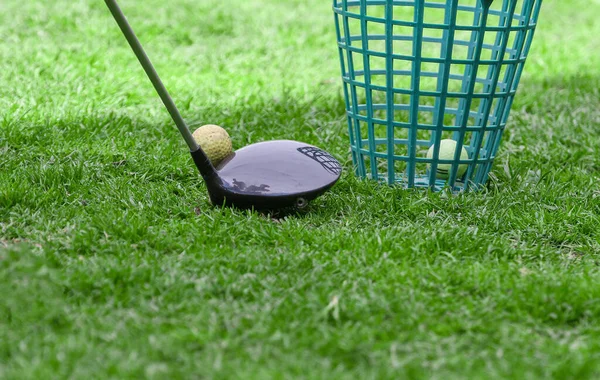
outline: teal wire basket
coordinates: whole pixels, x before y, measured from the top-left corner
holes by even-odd
[[[535,31],[542,0],[334,0],[334,9],[353,164],[358,176],[408,187],[425,187],[437,190],[448,187],[457,192],[480,188],[485,184],[498,149]],[[440,140],[451,139],[456,142],[456,150],[440,157]],[[440,166],[450,169],[445,178],[440,178]]]

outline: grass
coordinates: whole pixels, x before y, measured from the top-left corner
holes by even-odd
[[[257,213],[210,207],[207,195],[181,140],[102,2],[86,0],[52,2],[4,0],[0,3],[0,295],[0,378],[441,378],[599,378],[600,360],[600,190],[600,84],[598,1],[545,1],[538,32],[489,187],[483,192],[453,197],[386,187],[354,179],[351,170],[330,2],[314,0],[190,1],[123,1],[124,8],[186,118],[193,126],[215,122],[229,129],[236,147],[264,140],[290,137],[325,147],[343,161],[346,170],[341,182],[306,211],[279,219]]]

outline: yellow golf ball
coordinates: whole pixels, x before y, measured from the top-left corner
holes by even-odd
[[[193,136],[195,140],[206,154],[214,167],[217,165],[233,152],[231,139],[226,130],[217,125],[204,125],[194,131]]]
[[[455,154],[457,147],[457,142],[451,139],[445,139],[440,141],[440,146],[438,160],[454,160]],[[438,163],[436,171],[436,177],[440,179],[448,179],[453,164],[443,163]],[[457,168],[457,179],[463,176],[467,170],[468,166],[467,164],[459,164]],[[467,151],[463,145],[460,156],[460,160],[467,160],[469,156]],[[427,152],[427,158],[432,159],[433,157],[435,145],[432,145]]]

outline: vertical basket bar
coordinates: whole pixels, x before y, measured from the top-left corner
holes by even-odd
[[[354,130],[355,147],[352,147],[354,155],[357,159],[355,163],[359,176],[364,177],[366,172],[363,155],[361,154],[362,146],[360,127],[360,120],[355,116],[359,115],[358,106],[358,101],[356,91],[356,78],[352,52],[350,48],[351,44],[352,35],[350,31],[348,20],[348,0],[342,0],[342,15],[345,39],[348,68],[348,78],[350,85],[352,104],[351,109],[347,109],[351,114]]]
[[[509,78],[506,82],[506,89],[507,95],[503,100],[504,104],[501,110],[501,127],[497,134],[493,144],[493,155],[495,156],[499,147],[501,138],[503,134],[505,124],[508,119],[516,91],[517,84],[520,78],[519,67],[521,71],[525,61],[523,57],[523,53],[525,46],[525,38],[529,31],[533,32],[534,28],[531,28],[530,21],[536,0],[524,0],[522,10],[526,10],[523,18],[527,23],[520,22],[518,27],[522,27],[517,34],[515,41],[515,52],[513,57],[515,64],[511,65],[507,71],[507,77]],[[484,180],[487,180],[488,175],[491,168],[492,162],[489,162],[486,168]]]
[[[387,131],[386,136],[388,140],[393,142],[395,140],[394,113],[394,95],[393,90],[394,86],[393,35],[393,25],[392,23],[394,14],[393,2],[387,0],[385,10],[386,56],[386,115]],[[387,143],[387,167],[388,177],[387,182],[391,185],[396,182],[395,163],[395,143]]]
[[[361,28],[361,35],[363,54],[364,80],[365,87],[367,123],[367,135],[369,151],[369,156],[372,180],[378,180],[379,176],[377,168],[376,146],[375,142],[373,118],[373,104],[371,82],[371,75],[370,62],[371,52],[369,48],[369,33],[366,19],[367,13],[367,2],[363,0],[360,3],[360,12],[361,16],[360,20]]]
[[[442,38],[446,45],[441,47],[444,49],[442,56],[446,61],[439,66],[441,71],[443,67],[443,72],[438,81],[437,87],[440,92],[439,108],[436,107],[436,116],[434,120],[436,127],[435,131],[432,136],[431,144],[434,146],[433,159],[428,179],[430,188],[435,189],[436,183],[436,173],[439,162],[439,156],[440,144],[444,123],[444,111],[446,107],[448,92],[450,70],[452,62],[452,53],[455,35],[455,30],[458,8],[458,0],[446,0],[450,7],[450,12],[445,11],[445,24],[448,25],[448,30],[444,30]]]
[[[502,66],[504,63],[504,57],[508,43],[514,12],[517,4],[516,0],[510,3],[505,1],[502,8],[503,13],[508,12],[509,17],[501,16],[499,20],[501,24],[506,26],[504,31],[496,36],[495,46],[500,46],[500,50],[495,50],[492,60],[497,60],[495,66],[491,65],[487,77],[491,79],[491,83],[483,90],[491,92],[485,105],[483,104],[479,111],[479,117],[476,125],[481,125],[481,131],[474,132],[474,146],[473,163],[469,168],[467,174],[467,178],[471,177],[472,173],[475,169],[480,155],[484,137],[487,130],[489,117],[498,86]],[[465,185],[465,190],[469,189],[471,185],[471,181],[467,181]],[[479,177],[483,174],[483,170],[478,172]],[[496,70],[491,70],[494,66]],[[475,183],[481,182],[476,180]],[[510,9],[506,8],[510,5]]]
[[[415,181],[416,153],[416,144],[418,128],[418,122],[420,91],[421,57],[422,53],[423,31],[424,7],[424,1],[416,1],[414,16],[416,23],[413,34],[414,38],[413,48],[412,83],[412,91],[410,109],[410,117],[409,121],[410,125],[408,140],[408,155],[409,159],[408,166],[408,188],[414,187]]]
[[[477,82],[477,76],[480,64],[483,45],[485,36],[490,3],[485,2],[485,0],[481,0],[483,5],[482,13],[476,12],[479,25],[479,27],[476,33],[476,43],[473,60],[471,65],[471,69],[469,81],[469,86],[467,93],[472,95],[465,98],[466,99],[462,122],[460,124],[460,129],[458,133],[457,144],[450,174],[449,182],[450,186],[454,187],[458,170],[461,153],[464,143],[465,135],[469,119],[474,90]],[[475,35],[475,29],[472,34]]]
[[[342,44],[343,40],[341,34],[341,30],[339,18],[344,17],[334,12],[334,20],[336,28],[336,34],[338,42],[338,49],[342,75],[344,78],[349,70],[344,61],[344,49],[342,48]],[[351,147],[356,145],[357,143],[352,129],[353,125],[352,118],[347,116],[348,130],[350,141]],[[348,85],[346,81],[343,81],[343,87],[344,99],[346,110],[350,109],[350,101],[349,103],[350,95],[348,89]],[[358,160],[357,153],[355,149],[351,149],[352,160],[355,166],[357,166]],[[349,35],[345,35],[345,40],[347,41]]]

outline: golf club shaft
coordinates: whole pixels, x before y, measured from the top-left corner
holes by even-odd
[[[141,44],[120,8],[115,0],[105,0],[105,2],[134,52],[147,75],[171,116],[189,147],[192,152],[199,150],[199,146],[194,139],[190,131],[173,101],[144,50]]]

